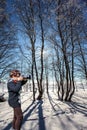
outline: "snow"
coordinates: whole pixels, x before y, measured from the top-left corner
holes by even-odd
[[[42,101],[35,100],[37,101],[33,102],[32,98],[32,92],[23,92],[21,93],[21,97],[22,109],[24,117],[21,130],[87,130],[87,90],[79,89],[80,90],[76,91],[71,103],[58,100],[57,93],[55,92],[50,91],[49,95],[48,95],[45,93],[44,92],[43,99]],[[10,130],[11,126],[11,123],[13,115],[13,111],[11,107],[9,106],[7,101],[0,103],[0,130]],[[8,93],[6,93],[5,96],[6,100],[8,97]]]

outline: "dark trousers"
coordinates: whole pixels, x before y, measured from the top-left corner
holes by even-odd
[[[22,112],[21,107],[15,107],[17,108],[13,108],[14,114],[12,125],[15,130],[20,130],[22,122],[23,116]]]

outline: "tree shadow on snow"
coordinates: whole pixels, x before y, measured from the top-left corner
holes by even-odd
[[[38,130],[46,130],[45,125],[43,114],[43,110],[42,107],[43,101],[39,101],[36,103],[32,102],[23,112],[24,117],[23,120],[22,125],[26,122],[31,115],[32,113],[35,109],[37,106],[38,112],[38,120],[39,126]],[[2,130],[10,130],[11,126],[12,128],[12,123],[11,122]],[[24,127],[23,129],[25,129]]]
[[[45,123],[43,115],[43,108],[42,107],[43,101],[39,101],[38,111],[39,121],[39,130],[46,130],[45,125]]]
[[[44,117],[43,117],[43,109],[42,108],[43,101],[42,100],[37,102],[36,104],[33,104],[33,106],[32,109],[29,110],[26,115],[24,116],[24,119],[22,124],[24,124],[27,120],[32,120],[32,121],[38,120],[38,126],[39,126],[38,130],[46,130],[45,126]],[[36,108],[38,110],[38,118],[35,119],[28,119],[31,116],[32,113],[35,109]],[[25,128],[22,129],[25,130]],[[29,109],[28,107],[27,109]],[[37,108],[36,107],[37,107]],[[35,129],[35,128],[34,128]]]
[[[35,108],[37,104],[34,106],[33,107],[31,110],[30,108],[34,103],[33,101],[25,110],[23,113],[24,114],[25,113],[30,109],[30,111],[24,116],[23,123],[24,123],[31,114],[34,109]],[[12,126],[12,122],[11,122],[2,130],[10,130],[10,129]]]
[[[61,108],[58,104],[59,103],[55,103],[55,102],[52,97],[51,97],[49,93],[48,94],[48,98],[52,108],[56,113],[56,108],[55,107],[56,105],[58,109],[57,110],[59,109],[62,113],[63,112]]]
[[[70,101],[72,102],[66,102],[68,101],[64,102],[62,102],[68,105],[69,106],[70,106],[71,111],[70,112],[75,114],[76,112],[76,111],[81,113],[85,115],[86,117],[87,115],[87,104],[83,102],[81,104],[79,101],[80,99],[78,101],[78,102]],[[63,111],[64,114],[64,110],[62,109],[61,109],[60,105],[59,105],[56,103],[55,102],[49,94],[48,93],[48,98],[51,105],[54,111],[56,111],[55,107],[56,105],[59,109],[59,110]],[[83,100],[84,100],[84,99],[83,98]],[[57,110],[58,110],[58,109],[57,108]],[[65,110],[65,112],[66,112],[66,111]]]
[[[61,126],[62,129],[65,130],[67,129],[68,130],[72,129],[70,128],[70,124],[73,124],[73,127],[77,129],[78,130],[82,127],[76,122],[72,119],[73,114],[77,114],[75,113],[78,112],[85,115],[86,117],[87,115],[87,104],[81,103],[78,102],[80,101],[76,102],[72,102],[74,101],[68,102],[62,102],[61,100],[60,104],[56,103],[54,99],[50,94],[48,94],[48,98],[52,108],[54,111],[55,113],[51,116],[58,117],[58,121],[60,122]],[[63,113],[66,118],[66,121],[62,120],[61,119],[62,116],[61,116]],[[65,104],[69,105],[65,108],[62,108],[61,103]],[[87,128],[86,129],[84,128],[81,129],[84,130],[82,129],[86,130]],[[68,122],[68,124],[65,123]]]
[[[85,115],[86,117],[87,115],[87,104],[81,103],[78,102],[80,101],[76,102],[70,101],[72,102],[64,102],[67,104],[76,112],[78,112]]]

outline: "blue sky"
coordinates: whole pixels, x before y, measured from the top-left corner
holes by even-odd
[[[12,7],[11,8],[12,4],[11,6],[12,2],[12,0],[7,0],[8,2],[8,9],[7,7],[8,12],[12,15],[11,20],[14,24],[16,27],[16,23],[19,29],[19,31],[17,31],[16,35],[17,33],[18,43],[20,45],[21,45],[23,51],[26,51],[24,52],[29,54],[31,53],[24,48],[25,47],[26,47],[28,43],[29,46],[29,42],[30,42],[27,36],[25,36],[27,35],[22,32],[23,28],[23,27],[17,16],[14,11]],[[39,31],[38,27],[39,29],[38,24],[37,22],[36,32],[36,36],[37,34],[36,39],[36,45],[39,46],[40,46],[40,41],[41,43],[40,38],[40,29]],[[47,32],[45,33],[49,34],[49,32],[53,33],[54,34],[54,32],[52,32],[52,30],[48,27],[50,26],[46,26],[49,28],[45,28]],[[87,10],[85,9],[84,8],[84,13],[86,15],[84,15],[86,19],[87,13],[85,11]],[[45,41],[45,45],[47,45],[47,41]],[[49,46],[46,47],[49,49]],[[19,54],[21,57],[20,51]],[[86,0],[83,0],[86,2],[87,2]],[[54,19],[53,22],[54,24]],[[82,0],[81,1],[83,2]]]

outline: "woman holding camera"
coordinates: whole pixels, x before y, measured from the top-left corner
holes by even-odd
[[[13,115],[13,120],[12,124],[13,130],[20,130],[22,122],[23,116],[21,106],[20,95],[20,91],[22,87],[22,85],[23,85],[27,82],[27,78],[26,80],[23,80],[23,78],[18,70],[12,70],[10,73],[10,78],[12,78],[8,81],[7,85],[9,96],[8,101],[9,105],[13,108],[14,116]]]

